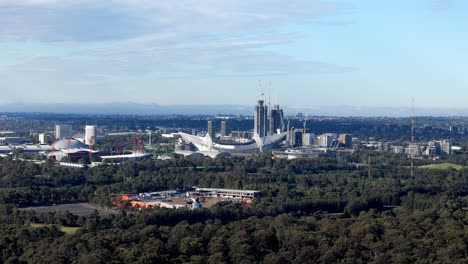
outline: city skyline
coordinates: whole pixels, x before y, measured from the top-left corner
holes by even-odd
[[[468,10],[468,3],[454,0],[391,1],[386,3],[371,1],[295,1],[286,4],[281,1],[252,1],[248,3],[237,1],[188,1],[169,2],[117,0],[110,4],[84,0],[15,0],[0,0],[0,73],[2,93],[0,104],[22,103],[27,104],[135,102],[145,104],[176,105],[249,105],[259,97],[262,88],[275,104],[278,96],[282,105],[307,108],[320,106],[383,107],[408,107],[412,96],[416,97],[416,107],[466,109],[464,98],[468,97],[467,80],[463,72],[466,55],[463,51],[468,39],[462,35],[468,27],[464,21],[464,11]]]

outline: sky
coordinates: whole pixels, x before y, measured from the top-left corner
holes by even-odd
[[[456,0],[394,0],[390,1],[358,0],[321,1],[317,0],[180,0],[176,1],[150,0],[0,0],[0,104],[23,103],[92,103],[129,102],[168,105],[253,105],[263,91],[265,99],[293,107],[341,106],[368,107],[409,107],[414,96],[416,106],[440,108],[467,108],[468,88],[468,75],[464,72],[466,68],[468,40],[468,1]]]

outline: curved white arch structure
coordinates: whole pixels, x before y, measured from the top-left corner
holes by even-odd
[[[174,133],[181,136],[183,140],[191,143],[200,151],[209,151],[214,150],[228,152],[240,152],[258,149],[260,151],[273,145],[278,143],[285,137],[286,133],[282,133],[269,136],[262,138],[257,134],[254,135],[253,142],[249,144],[238,144],[240,145],[227,144],[215,143],[207,133],[205,137],[196,136],[181,132]]]

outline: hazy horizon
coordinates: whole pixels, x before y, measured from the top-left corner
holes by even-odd
[[[363,107],[408,107],[414,95],[419,106],[426,108],[465,108],[465,100],[468,96],[468,76],[464,73],[468,40],[464,33],[468,28],[465,18],[468,2],[452,0],[388,1],[327,0],[263,1],[197,1],[193,0],[171,1],[121,0],[106,2],[83,0],[0,0],[0,72],[2,96],[0,104],[63,103],[133,102],[147,104],[154,102],[172,105],[213,104],[252,105],[263,91],[274,102],[279,98],[280,104],[301,106],[320,105]]]
[[[76,114],[117,114],[166,115],[176,114],[185,115],[249,115],[253,115],[254,103],[250,105],[221,104],[217,105],[191,105],[147,104],[128,102],[109,102],[111,103],[89,104],[84,103],[68,104],[27,104],[23,103],[9,104],[0,104],[0,112],[5,113],[53,113]],[[364,107],[344,105],[336,106],[295,106],[281,105],[286,115],[295,115],[299,113],[311,116],[374,117],[407,117],[411,116],[412,107]],[[415,107],[414,112],[415,116],[429,116],[452,117],[468,116],[468,108],[437,108]]]

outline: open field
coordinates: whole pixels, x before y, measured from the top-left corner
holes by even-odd
[[[463,166],[461,165],[450,163],[441,163],[439,164],[432,164],[428,165],[420,166],[417,168],[428,169],[435,169],[446,170],[452,168],[458,170],[464,169],[463,168]]]
[[[79,228],[80,227],[72,227],[60,226],[60,230],[66,234],[70,235],[76,233]],[[48,226],[52,226],[49,224],[45,224],[31,223],[30,226],[36,228],[44,227]]]
[[[68,211],[73,214],[80,216],[87,216],[91,214],[94,210],[98,210],[100,216],[107,216],[111,214],[115,214],[115,212],[110,210],[105,210],[92,204],[88,203],[70,203],[68,204],[53,205],[47,206],[41,206],[29,207],[17,208],[20,210],[33,210],[37,213],[45,213],[57,211]]]

